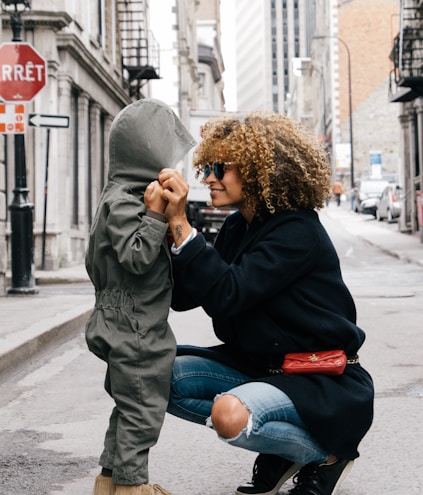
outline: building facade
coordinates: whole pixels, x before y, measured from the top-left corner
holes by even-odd
[[[203,79],[214,71],[215,88],[211,83],[205,93],[210,93],[215,106],[223,101],[221,77],[216,74],[215,65],[222,69],[222,61],[212,61],[218,47],[219,19],[208,19],[205,13],[201,19],[204,25],[211,26],[216,39],[209,33],[202,44],[204,70],[199,70],[199,47],[197,43],[197,20],[203,3],[209,7],[210,2],[191,0],[161,1],[162,19],[167,15],[170,23],[164,29],[173,36],[170,45],[164,36],[163,43],[168,52],[161,52],[160,40],[152,30],[152,13],[148,0],[83,0],[50,2],[46,0],[32,0],[31,7],[27,1],[18,2],[23,22],[21,40],[33,46],[47,62],[47,84],[34,99],[26,103],[26,113],[69,117],[69,128],[47,129],[27,126],[25,133],[26,176],[29,198],[33,205],[33,267],[56,271],[60,267],[83,263],[88,235],[100,193],[108,177],[108,137],[113,118],[124,106],[137,99],[147,97],[159,98],[170,104],[183,120],[187,121],[189,110],[200,101],[200,74],[207,72]],[[10,210],[15,184],[14,137],[11,133],[1,136],[0,173],[0,295],[7,293],[7,273],[12,255],[10,239],[12,230]],[[2,15],[1,43],[11,42],[14,5],[5,5]],[[48,162],[48,185],[44,182]],[[164,67],[160,59],[164,58],[169,67]],[[213,47],[206,47],[213,40]]]
[[[197,26],[196,30],[198,53],[198,100],[196,108],[201,109],[208,109],[223,110],[225,107],[223,74],[225,69],[221,46],[221,40],[222,36],[220,14],[220,0],[211,0],[207,1],[203,0],[199,6],[197,14]]]
[[[310,73],[312,89],[313,117],[315,131],[327,145],[332,161],[334,176],[343,181],[345,190],[349,192],[360,179],[385,177],[398,180],[399,168],[399,128],[396,109],[389,105],[388,94],[389,78],[385,75],[389,63],[386,57],[395,23],[393,4],[391,0],[377,0],[370,4],[362,0],[352,0],[348,2],[317,2],[318,20],[313,38]]]
[[[423,2],[419,0],[400,0],[398,4],[399,29],[393,41],[390,56],[391,61],[390,82],[390,100],[392,105],[398,108],[401,127],[401,152],[400,156],[401,178],[404,194],[403,207],[399,223],[401,231],[414,233],[420,230],[421,234],[421,239],[423,243]]]
[[[32,8],[22,11],[21,41],[29,43],[47,62],[47,84],[33,100],[26,103],[26,113],[68,116],[71,122],[68,129],[52,129],[47,143],[46,129],[27,126],[25,133],[25,149],[28,196],[33,205],[33,264],[39,267],[43,261],[46,269],[56,269],[60,266],[74,264],[83,260],[88,229],[94,214],[97,199],[107,176],[107,134],[114,116],[125,105],[131,101],[129,83],[124,77],[121,38],[119,31],[119,16],[118,5],[112,5],[111,1],[94,6],[94,2],[62,2],[52,12],[49,1],[32,1]],[[3,142],[6,183],[6,235],[13,231],[9,209],[16,180],[15,174],[14,135],[4,135]],[[12,41],[13,16],[3,11],[2,18],[2,42]],[[42,235],[44,231],[44,214],[46,219],[44,260],[42,260]],[[7,242],[7,257],[8,265],[13,254],[11,243]],[[45,184],[47,156],[49,164],[47,185]]]
[[[369,3],[365,0],[315,0],[311,1],[291,0],[268,0],[261,2],[249,2],[245,0],[236,0],[237,96],[239,110],[265,110],[284,113],[312,128],[316,134],[326,145],[334,172],[343,182],[348,192],[356,179],[373,176],[378,173],[392,177],[398,174],[399,152],[399,128],[396,109],[389,104],[388,95],[389,78],[386,71],[389,66],[388,54],[397,18],[395,3],[391,0],[375,0]],[[376,154],[381,160],[378,168],[373,166],[372,159]]]
[[[290,100],[292,96],[293,80],[298,67],[294,61],[302,59],[309,56],[311,43],[310,31],[315,17],[315,2],[310,2],[306,0],[269,0],[252,2],[248,0],[235,0],[236,32],[236,70],[238,111],[249,111],[260,110],[287,113]]]
[[[341,142],[348,142],[349,124],[348,81],[348,62],[345,56],[347,44],[350,54],[351,94],[354,158],[354,177],[358,178],[384,177],[399,180],[400,130],[398,119],[398,109],[389,103],[389,76],[389,52],[398,21],[396,3],[391,0],[377,0],[370,2],[363,0],[354,0],[350,2],[342,2],[338,9],[338,35],[344,42],[344,46],[339,45],[339,114]]]

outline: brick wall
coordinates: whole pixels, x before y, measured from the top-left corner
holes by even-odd
[[[387,79],[391,68],[389,56],[393,43],[393,38],[398,31],[398,0],[352,0],[339,6],[338,21],[339,37],[346,42],[350,50],[351,64],[352,97],[353,111],[376,89]],[[340,119],[348,117],[348,92],[341,89],[347,88],[347,59],[343,52],[344,48],[340,44],[339,49],[339,79],[341,92],[340,99]]]
[[[396,172],[399,161],[399,123],[397,117],[398,105],[389,102],[388,89],[388,80],[391,67],[389,56],[393,43],[393,39],[398,31],[398,0],[350,0],[339,5],[338,18],[338,33],[340,38],[345,41],[350,51],[352,92],[355,176],[369,172],[369,150],[382,150],[383,172],[390,173]],[[342,44],[339,44],[339,111],[343,140],[348,141],[349,120],[348,115],[348,75],[346,51]]]

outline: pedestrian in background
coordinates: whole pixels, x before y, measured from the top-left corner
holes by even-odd
[[[337,206],[340,206],[341,202],[341,195],[343,194],[344,190],[342,183],[338,181],[335,181],[332,186],[332,191],[335,197],[335,199]]]
[[[194,144],[192,138],[172,110],[162,102],[145,98],[127,106],[116,116],[111,127],[109,147],[110,163],[108,182],[102,192],[91,230],[86,258],[86,269],[95,288],[95,306],[86,326],[86,338],[89,349],[107,363],[105,388],[115,402],[104,441],[104,449],[99,462],[102,470],[95,480],[94,495],[148,495],[169,493],[158,485],[148,485],[148,451],[157,441],[162,425],[168,401],[170,375],[175,356],[176,342],[167,320],[171,299],[171,263],[167,237],[168,227],[164,213],[166,204],[157,180],[158,173],[165,165],[175,166]]]
[[[220,119],[207,125],[194,157],[194,165],[208,187],[213,207],[233,206],[239,210],[228,216],[212,248],[190,225],[185,214],[188,185],[177,171],[165,169],[158,175],[168,204],[165,210],[174,239],[172,248],[174,284],[172,308],[180,312],[201,306],[212,319],[215,334],[222,344],[209,348],[179,345],[173,370],[168,411],[181,418],[212,427],[221,439],[231,445],[257,452],[252,482],[238,486],[237,495],[275,495],[285,481],[295,475],[291,495],[328,495],[334,493],[358,455],[358,445],[372,423],[374,390],[371,377],[359,364],[357,354],[366,336],[356,324],[356,309],[352,298],[342,278],[338,256],[315,210],[321,208],[330,191],[330,171],[324,151],[311,134],[285,116],[259,113],[247,116],[245,120]],[[312,374],[287,374],[280,370],[288,353],[310,353],[334,350],[344,350],[349,360],[342,374],[335,376],[316,371]]]

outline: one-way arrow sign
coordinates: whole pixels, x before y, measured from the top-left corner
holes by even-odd
[[[69,116],[63,115],[53,115],[33,114],[29,114],[28,118],[28,122],[29,126],[41,127],[68,128],[69,126]]]

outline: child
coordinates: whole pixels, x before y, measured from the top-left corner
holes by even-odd
[[[169,164],[174,167],[195,143],[179,119],[167,105],[155,99],[143,99],[127,106],[116,116],[111,127],[109,147],[110,163],[108,181],[101,194],[90,234],[86,260],[86,269],[95,288],[95,307],[86,325],[86,338],[89,349],[107,363],[105,388],[115,402],[104,441],[104,449],[99,461],[103,471],[96,478],[93,495],[134,495],[169,494],[158,485],[148,485],[148,451],[157,441],[167,406],[170,377],[175,354],[175,338],[167,321],[172,291],[171,266],[167,237],[168,227],[164,213],[166,203],[161,196],[161,189],[156,179],[160,170]]]

